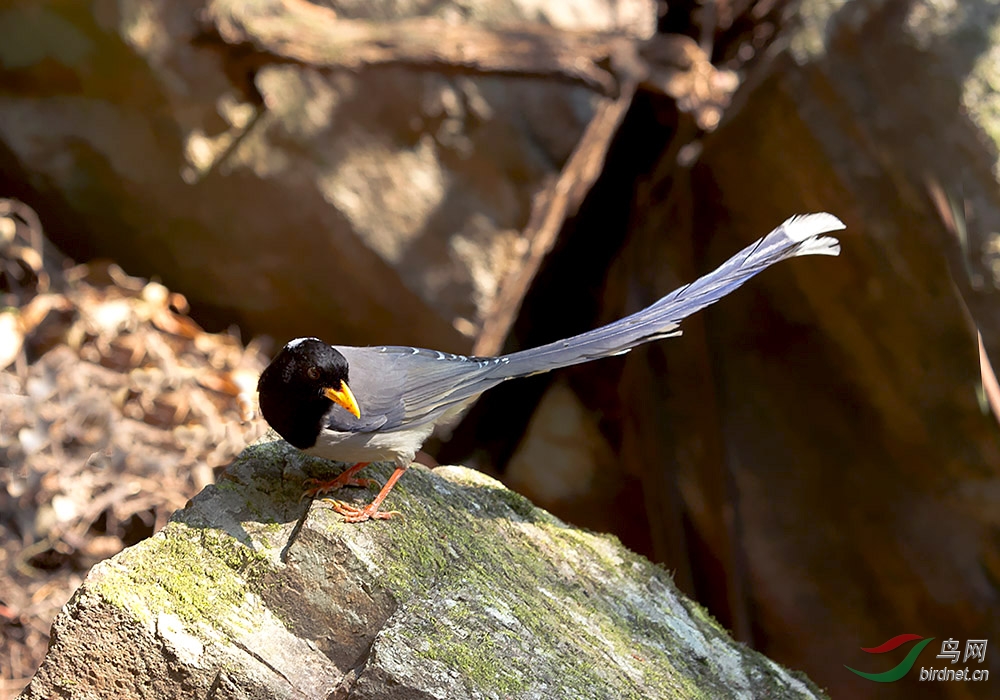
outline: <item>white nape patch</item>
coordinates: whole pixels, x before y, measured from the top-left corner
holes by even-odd
[[[285,345],[285,349],[289,350],[293,349],[302,343],[309,340],[313,340],[318,342],[322,342],[318,338],[312,337],[301,337],[290,341]]]

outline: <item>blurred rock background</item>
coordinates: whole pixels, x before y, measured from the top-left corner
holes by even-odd
[[[750,0],[388,3],[204,0],[12,1],[0,6],[0,195],[18,199],[3,212],[4,348],[0,517],[5,572],[0,587],[0,668],[8,697],[26,682],[44,650],[47,622],[92,562],[149,533],[214,476],[192,465],[221,466],[261,429],[240,419],[241,395],[266,360],[260,341],[245,348],[239,339],[317,335],[337,343],[397,343],[488,354],[544,343],[619,318],[706,271],[795,212],[827,210],[847,222],[841,258],[784,263],[684,326],[684,336],[624,356],[510,384],[488,393],[451,433],[428,445],[429,459],[479,466],[569,521],[617,534],[627,546],[661,563],[737,637],[843,697],[985,697],[974,683],[872,684],[843,668],[884,671],[900,661],[860,652],[902,632],[959,640],[1000,638],[1000,447],[991,359],[1000,353],[998,133],[1000,4],[983,0]],[[138,424],[165,453],[135,463]],[[919,663],[945,666],[927,650]],[[984,668],[1000,669],[988,648]]]

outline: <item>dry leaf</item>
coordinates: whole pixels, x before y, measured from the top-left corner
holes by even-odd
[[[24,342],[24,335],[21,328],[20,320],[17,313],[13,311],[0,312],[0,370],[5,369],[12,364],[20,353]]]

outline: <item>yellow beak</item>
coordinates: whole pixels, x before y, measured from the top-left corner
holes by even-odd
[[[324,393],[330,400],[344,408],[356,418],[360,418],[360,409],[354,396],[347,383],[342,381],[340,385],[339,389],[329,388],[324,388]]]

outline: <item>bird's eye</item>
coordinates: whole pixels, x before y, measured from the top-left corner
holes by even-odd
[[[320,371],[317,367],[314,366],[307,368],[306,373],[309,379],[314,380],[318,380],[320,377]]]

